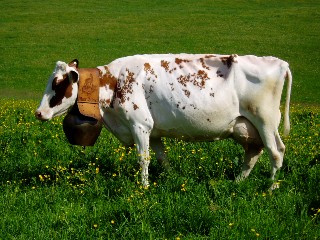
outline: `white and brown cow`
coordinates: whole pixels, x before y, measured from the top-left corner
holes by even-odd
[[[211,141],[232,137],[245,148],[245,157],[242,171],[238,179],[247,177],[261,154],[264,146],[267,150],[271,163],[271,178],[274,179],[275,173],[282,165],[285,148],[278,131],[281,114],[279,109],[281,96],[285,79],[288,83],[284,119],[284,135],[289,134],[289,107],[292,78],[288,63],[274,57],[239,56],[235,55],[188,54],[166,54],[162,55],[139,55],[120,58],[107,65],[85,71],[99,71],[100,86],[99,91],[99,109],[105,127],[111,132],[126,146],[136,144],[138,153],[139,162],[142,168],[142,182],[144,186],[148,186],[149,145],[155,152],[157,159],[166,165],[164,146],[161,141],[161,137],[170,137],[182,139],[188,141]],[[36,112],[36,117],[41,120],[47,120],[64,113],[74,105],[77,99],[79,75],[82,69],[78,67],[78,61],[74,60],[68,64],[58,61],[50,78],[43,98],[39,107]]]

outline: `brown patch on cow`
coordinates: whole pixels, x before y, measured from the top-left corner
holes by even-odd
[[[203,68],[209,70],[211,69],[207,66],[206,66],[204,58],[200,58],[200,62]]]
[[[145,63],[144,65],[144,69],[147,74],[151,74],[152,75],[156,78],[157,78],[157,75],[156,75],[154,70],[149,63]],[[146,79],[150,81],[151,80],[150,76],[149,78]]]
[[[175,63],[179,65],[183,62],[188,63],[186,62],[190,62],[190,60],[185,59],[175,58]]]
[[[50,108],[52,108],[61,104],[64,97],[65,98],[70,98],[72,95],[72,81],[70,81],[69,76],[66,74],[64,74],[62,79],[54,78],[52,84],[52,90],[55,91],[55,95],[51,98],[49,104]]]
[[[126,102],[125,101],[129,100],[129,96],[128,95],[133,93],[133,85],[135,81],[134,74],[134,73],[129,71],[129,69],[126,69],[126,75],[123,74],[120,76],[125,77],[125,78],[123,86],[120,85],[120,81],[119,80],[115,90],[116,94],[116,98],[120,99],[120,103],[122,104]]]
[[[207,121],[210,122],[212,121],[208,118]]]
[[[109,99],[105,100],[99,100],[99,104],[103,106],[110,106],[111,102],[111,100]]]
[[[135,110],[139,109],[138,105],[133,102],[132,101],[133,107],[134,111]]]
[[[101,73],[103,72],[99,69],[100,86],[100,87],[104,87],[107,86],[111,89],[114,90],[116,87],[118,79],[111,74],[108,67],[106,66],[104,66],[106,73],[104,74]]]
[[[162,66],[165,70],[165,71],[170,73],[170,74],[177,69],[175,68],[170,69],[169,66],[170,62],[163,60],[161,60],[161,68]]]
[[[183,90],[185,95],[188,97],[190,97],[190,91],[189,91],[185,89],[186,90]]]
[[[166,71],[167,73],[169,70],[169,64],[170,62],[163,60],[161,60],[161,67],[163,67]]]
[[[237,62],[237,60],[235,58],[238,56],[235,54],[233,54],[227,57],[220,57],[221,60],[224,65],[227,65],[228,69],[229,68],[231,67],[233,62]]]
[[[147,73],[151,68],[151,65],[149,63],[145,63],[144,65],[144,69]]]
[[[191,60],[176,58],[175,57],[175,62],[178,66],[179,65],[180,68],[182,68],[184,67],[180,64],[184,62],[185,63],[187,63],[191,61]]]
[[[207,72],[206,72],[203,70],[199,70],[197,75],[197,79],[201,80],[201,87],[204,87],[205,83],[205,81],[209,79]]]
[[[209,81],[209,78],[207,72],[203,70],[199,70],[197,73],[189,74],[184,76],[182,75],[176,79],[182,85],[186,87],[187,85],[187,83],[191,83],[195,86],[199,87],[201,89],[205,87],[205,84],[208,79]]]
[[[215,55],[205,55],[205,58],[210,58],[217,57]]]

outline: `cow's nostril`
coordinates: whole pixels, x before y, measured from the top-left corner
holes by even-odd
[[[35,114],[36,118],[41,119],[42,117],[42,116],[41,112],[36,111]]]

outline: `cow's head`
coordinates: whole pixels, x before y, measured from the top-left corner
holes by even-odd
[[[75,104],[77,98],[78,90],[78,83],[79,78],[78,65],[78,60],[75,59],[68,64],[64,62],[58,61],[54,70],[48,81],[48,83],[42,100],[38,109],[36,110],[35,115],[39,120],[49,120],[54,117],[61,115],[66,112],[69,108]]]

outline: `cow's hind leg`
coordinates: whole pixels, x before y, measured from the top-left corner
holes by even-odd
[[[240,174],[235,180],[238,181],[245,179],[250,173],[259,158],[263,152],[263,143],[257,130],[249,120],[244,117],[238,117],[233,128],[233,132],[232,136],[238,143],[242,145],[245,151],[244,164],[243,162],[242,170]]]
[[[282,167],[284,154],[285,150],[285,146],[282,141],[278,132],[277,130],[274,135],[275,143],[273,149],[269,149],[269,154],[271,162],[271,179],[274,180],[275,175],[278,169],[279,169]]]
[[[281,168],[282,166],[285,149],[285,146],[282,141],[279,134],[278,129],[277,130],[280,120],[280,111],[269,111],[261,111],[261,113],[267,113],[269,114],[264,114],[260,116],[259,121],[257,121],[255,125],[258,130],[265,147],[265,148],[268,153],[271,165],[271,180],[274,180],[277,170]]]
[[[170,166],[167,158],[164,145],[160,138],[151,138],[150,141],[150,145],[152,149],[155,153],[156,154],[156,158],[161,166],[166,170],[170,170]]]

